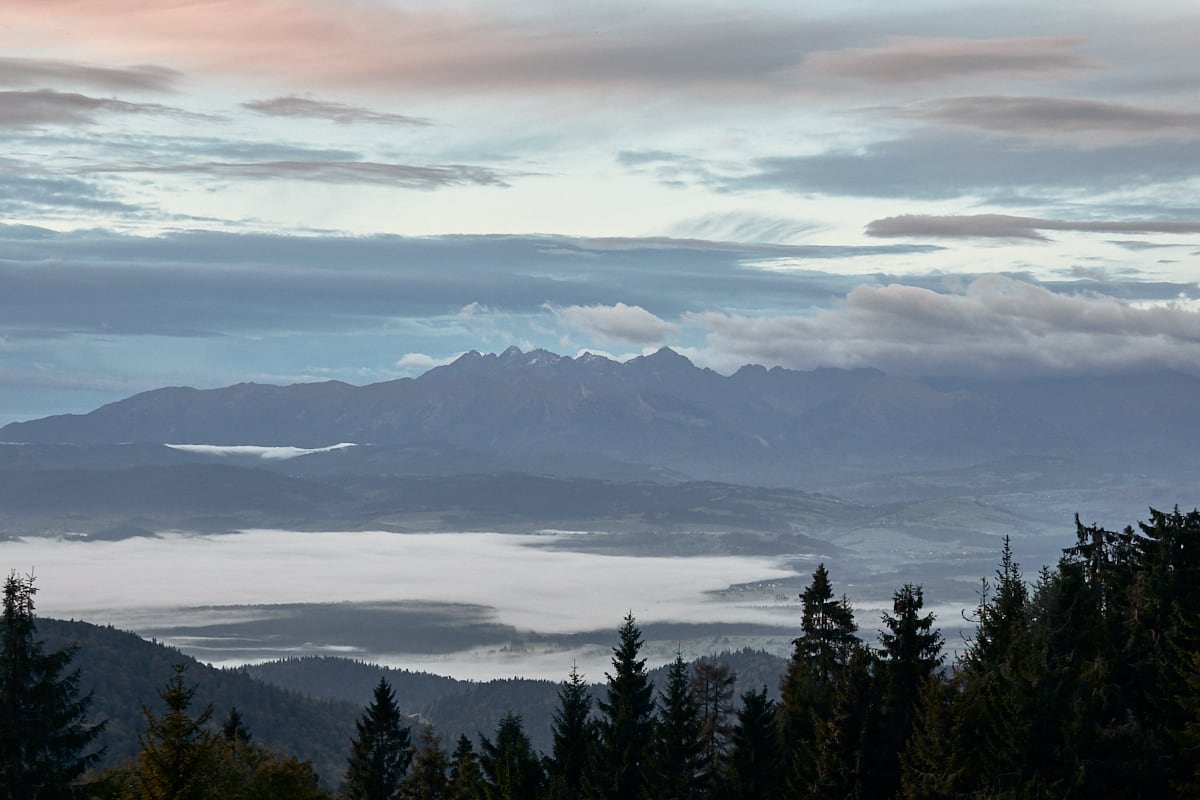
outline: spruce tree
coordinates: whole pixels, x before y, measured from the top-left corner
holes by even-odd
[[[483,774],[481,770],[478,756],[471,741],[464,735],[460,735],[454,751],[451,756],[450,773],[444,796],[448,800],[483,800],[484,796]]]
[[[2,615],[0,619],[0,796],[12,800],[27,798],[63,798],[71,796],[74,783],[101,757],[98,752],[88,752],[105,726],[85,722],[92,695],[80,695],[79,671],[67,672],[77,651],[71,646],[48,654],[38,637],[34,612],[35,579],[11,573],[5,581]]]
[[[823,563],[814,572],[811,584],[801,593],[802,607],[801,636],[794,640],[793,654],[781,688],[780,721],[783,740],[786,784],[790,793],[796,796],[811,795],[817,779],[816,742],[819,728],[827,723],[832,714],[835,684],[854,652],[863,647],[855,635],[857,628],[850,605],[845,598],[835,599],[831,581]]]
[[[649,681],[644,660],[638,658],[642,643],[640,630],[630,612],[619,631],[619,643],[613,649],[613,673],[607,673],[607,699],[599,702],[600,717],[598,721],[599,738],[593,772],[594,781],[589,791],[596,797],[605,800],[638,800],[646,791],[647,766],[654,730],[654,711],[653,688]]]
[[[665,687],[659,697],[658,725],[654,741],[652,793],[656,800],[689,800],[703,796],[702,783],[704,777],[704,743],[701,737],[703,723],[697,703],[690,686],[688,665],[683,659],[681,653],[677,653],[676,658],[668,668]]]
[[[906,748],[921,710],[919,704],[922,688],[936,673],[943,661],[941,633],[934,628],[934,614],[921,614],[924,604],[922,587],[906,582],[893,596],[892,614],[883,613],[882,621],[886,629],[878,635],[882,646],[878,651],[881,689],[881,712],[882,740],[877,744],[883,754],[876,779],[884,797],[894,796],[900,785],[900,755]]]
[[[381,679],[374,691],[373,701],[356,724],[356,736],[352,742],[345,782],[345,795],[352,800],[392,800],[397,796],[413,755],[409,728],[404,725],[392,690],[385,677]]]
[[[978,627],[959,661],[958,668],[943,699],[949,706],[934,705],[927,709],[920,736],[914,740],[905,765],[915,772],[904,780],[907,796],[950,795],[1021,796],[1031,785],[1038,679],[1034,646],[1031,635],[1031,610],[1028,591],[1006,536],[994,587],[984,580],[976,613]],[[933,695],[926,695],[928,703],[937,703]]]
[[[138,736],[141,749],[132,776],[140,800],[209,800],[222,796],[219,745],[207,726],[214,712],[210,703],[194,716],[190,713],[197,686],[185,685],[186,663],[173,664],[174,675],[158,693],[166,712],[159,716],[143,703],[142,710],[146,720],[146,730]]]
[[[595,745],[595,726],[591,719],[592,698],[590,690],[577,669],[573,666],[567,681],[562,684],[558,696],[558,707],[553,716],[552,727],[553,742],[550,763],[550,796],[556,800],[575,800],[580,797],[588,778],[587,773],[590,755]]]
[[[402,794],[404,800],[441,800],[445,795],[448,781],[447,774],[449,763],[446,755],[441,746],[439,737],[430,725],[423,725],[420,736],[418,747],[404,782]]]
[[[881,734],[879,693],[874,671],[874,657],[867,648],[858,648],[853,651],[849,662],[839,674],[835,684],[829,717],[818,720],[812,752],[812,779],[808,795],[817,800],[840,800],[845,797],[860,800],[882,800],[892,795],[880,786],[879,776],[886,745]]]
[[[249,743],[252,737],[244,722],[242,717],[236,706],[232,706],[221,726],[221,735],[226,742],[232,745],[239,743]]]
[[[741,695],[741,703],[732,732],[727,762],[725,788],[722,795],[730,800],[773,800],[782,794],[781,752],[778,729],[775,723],[776,709],[764,685],[760,691],[749,690]]]
[[[535,800],[540,794],[544,781],[544,775],[540,760],[523,728],[521,716],[510,711],[505,714],[498,723],[494,742],[482,737],[479,760],[484,779],[485,797],[489,800]]]

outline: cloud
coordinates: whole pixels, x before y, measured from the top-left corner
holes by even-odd
[[[282,117],[294,117],[324,119],[341,124],[364,123],[398,124],[424,126],[432,124],[428,119],[395,114],[377,112],[367,108],[334,102],[318,100],[292,95],[242,103],[242,107],[263,115]]]
[[[1030,283],[995,275],[976,278],[961,294],[949,294],[909,285],[859,286],[849,293],[842,304],[803,316],[750,316],[710,312],[684,315],[684,323],[701,326],[708,331],[705,350],[709,357],[729,362],[751,362],[807,369],[820,366],[849,367],[873,366],[897,374],[970,374],[996,376],[1065,371],[1110,371],[1167,367],[1195,372],[1200,361],[1200,314],[1181,304],[1144,308],[1107,296],[1091,294],[1060,294]]]
[[[762,96],[797,88],[793,71],[801,65],[805,54],[850,38],[848,27],[801,15],[692,7],[683,15],[675,9],[641,5],[623,10],[576,7],[565,13],[551,5],[402,4],[357,0],[349,7],[310,0],[245,0],[231,17],[229,4],[215,0],[164,0],[152,4],[136,0],[82,0],[50,8],[36,0],[12,0],[4,10],[11,24],[47,38],[85,31],[88,45],[98,51],[117,51],[152,60],[170,59],[201,71],[253,75],[309,89],[314,86],[369,86],[441,95],[448,90],[471,92],[573,92],[588,90],[660,94],[665,90]]]
[[[32,214],[40,217],[53,216],[64,212],[73,217],[79,213],[101,212],[127,215],[141,212],[142,208],[121,202],[100,186],[76,177],[57,175],[36,166],[13,160],[0,158],[0,210],[15,216]]]
[[[303,448],[287,446],[226,445],[182,444],[165,444],[166,447],[188,452],[218,456],[254,456],[264,460],[289,460],[304,455],[328,452],[358,446],[354,443],[344,442],[324,447],[314,448]]]
[[[463,354],[459,352],[447,357],[435,357],[422,353],[406,353],[394,365],[399,368],[422,373],[439,366],[447,365],[458,359]]]
[[[222,162],[216,161],[169,165],[148,165],[130,164],[87,167],[84,171],[90,173],[153,173],[194,174],[222,178],[262,180],[296,180],[335,184],[364,184],[426,190],[465,185],[507,187],[507,182],[500,172],[486,167],[459,164],[422,166],[364,161],[285,160],[260,162]]]
[[[875,220],[866,226],[867,236],[879,237],[1005,238],[1049,241],[1040,231],[1061,231],[1136,234],[1164,233],[1173,234],[1200,234],[1200,221],[1070,221],[992,214],[976,215],[902,215]]]
[[[668,227],[668,233],[673,236],[719,241],[766,243],[786,243],[795,241],[812,232],[817,226],[812,223],[790,218],[768,216],[751,212],[724,212],[704,215],[683,220]]]
[[[805,68],[812,72],[874,83],[891,84],[916,83],[954,79],[975,79],[988,76],[1018,77],[1022,78],[1063,75],[1097,66],[1091,61],[1073,50],[1088,41],[1079,37],[998,38],[991,39],[894,37],[884,46],[815,52],[805,61]]]
[[[772,157],[752,161],[752,170],[740,177],[721,179],[715,186],[727,190],[773,189],[808,194],[930,199],[1019,194],[1029,197],[1047,193],[1058,196],[1083,192],[1131,190],[1151,185],[1177,183],[1200,175],[1200,149],[1188,142],[1160,141],[1081,149],[1065,143],[1045,143],[1032,148],[1026,140],[1017,137],[956,135],[925,131],[913,136],[875,143],[858,150],[837,150],[813,155]]]
[[[1072,141],[1087,146],[1096,145],[1096,135],[1127,137],[1131,135],[1165,135],[1189,139],[1200,137],[1200,112],[1156,109],[1109,102],[1045,97],[976,96],[940,99],[897,111],[902,116],[1010,134],[1070,137]],[[1078,134],[1090,134],[1089,138],[1081,139]]]
[[[94,123],[96,112],[136,114],[160,114],[198,119],[206,119],[203,115],[193,114],[174,108],[157,104],[133,103],[112,99],[96,98],[76,93],[69,93],[42,89],[31,91],[0,91],[0,128],[24,129],[47,125],[86,125]]]
[[[43,87],[48,84],[80,86],[107,91],[140,91],[167,92],[172,90],[181,77],[181,73],[167,67],[152,65],[139,65],[123,67],[100,66],[66,61],[24,58],[0,57],[0,85],[14,87]]]
[[[474,315],[491,327],[497,314],[520,314],[544,320],[546,303],[558,308],[628,304],[671,317],[687,310],[722,307],[734,296],[743,306],[768,309],[826,304],[842,296],[860,278],[817,273],[815,264],[832,259],[929,252],[930,245],[880,244],[868,247],[757,245],[654,239],[589,240],[560,236],[455,236],[431,237],[306,235],[301,236],[195,231],[141,237],[91,230],[63,234],[43,229],[35,238],[22,228],[0,226],[0,335],[17,330],[49,332],[193,335],[220,330],[235,335],[268,331],[316,332],[370,329],[394,320],[445,317],[460,327]],[[72,178],[61,185],[43,187],[48,201],[102,203],[104,196],[80,194],[88,186]],[[805,272],[786,273],[747,268],[746,262],[767,257],[801,257],[815,266]],[[455,342],[454,349],[470,349],[479,343]],[[6,178],[0,170],[0,201]],[[29,189],[19,185],[14,191],[20,197]]]
[[[572,330],[589,335],[641,345],[660,343],[678,330],[677,326],[663,320],[639,306],[629,306],[622,302],[609,306],[600,305],[559,307],[547,306],[561,324]]]

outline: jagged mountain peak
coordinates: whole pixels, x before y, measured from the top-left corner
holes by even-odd
[[[1176,446],[1200,436],[1200,421],[1174,398],[1200,395],[1200,379],[1178,378],[1171,393],[1140,392],[1117,381],[1007,384],[888,377],[874,369],[793,371],[780,368],[745,367],[728,376],[695,366],[687,357],[667,347],[622,363],[589,352],[573,357],[512,346],[497,354],[472,351],[423,375],[359,387],[333,382],[282,387],[247,383],[215,390],[159,389],[106,405],[88,414],[44,418],[0,428],[0,441],[52,444],[180,443],[318,448],[345,441],[388,446],[431,444],[464,452],[481,452],[535,469],[542,458],[597,459],[667,469],[695,477],[775,480],[788,470],[831,470],[838,461],[877,468],[954,465],[1017,453],[1049,455]],[[1098,398],[1081,419],[1079,396]]]

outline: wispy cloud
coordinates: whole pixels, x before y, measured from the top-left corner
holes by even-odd
[[[135,103],[105,98],[96,98],[81,94],[41,89],[29,91],[0,91],[0,127],[7,128],[24,129],[47,125],[93,125],[97,113],[144,114],[166,115],[196,119],[212,119],[179,109],[157,104]]]
[[[395,124],[424,126],[432,124],[430,120],[423,118],[375,111],[364,107],[291,95],[246,102],[241,106],[257,113],[269,116],[323,119],[342,124],[364,123]]]
[[[991,214],[976,215],[902,215],[875,220],[866,226],[866,235],[878,237],[1004,238],[1050,241],[1041,231],[1064,231],[1102,233],[1143,234],[1163,233],[1172,234],[1200,234],[1200,221],[1073,221]]]
[[[167,92],[173,90],[182,76],[180,72],[166,67],[154,65],[138,65],[123,67],[107,66],[48,59],[0,57],[0,85],[14,87],[76,86],[109,91],[138,91]]]
[[[202,69],[255,74],[303,86],[369,85],[439,93],[451,88],[467,91],[577,90],[585,88],[634,93],[666,88],[762,94],[764,81],[775,87],[794,85],[787,73],[801,64],[805,54],[846,36],[827,23],[799,17],[699,9],[685,15],[640,6],[634,15],[576,8],[570,14],[550,13],[544,8],[498,10],[484,5],[403,5],[361,0],[350,8],[305,0],[247,0],[236,7],[236,24],[230,24],[230,6],[218,0],[146,2],[138,0],[81,0],[52,8],[31,0],[16,0],[5,13],[31,30],[47,36],[56,29],[87,30],[89,44],[154,60],[167,57]]]
[[[1168,140],[1083,149],[1064,142],[1049,142],[1035,148],[1019,137],[957,135],[928,131],[912,136],[875,143],[856,149],[836,150],[819,154],[763,158],[751,163],[753,169],[741,177],[720,179],[716,185],[727,190],[774,189],[806,194],[817,193],[838,195],[932,199],[1024,193],[1031,197],[1047,192],[1059,197],[1090,191],[1123,190],[1136,187],[1178,183],[1200,175],[1200,150],[1191,143]]]
[[[1095,136],[1102,133],[1109,142],[1114,137],[1161,135],[1190,139],[1200,138],[1200,112],[1174,109],[1157,109],[1104,101],[1046,97],[975,96],[950,98],[932,101],[897,111],[902,116],[1009,134],[1065,136],[1084,146],[1096,146]],[[1079,134],[1089,134],[1092,138],[1080,139]]]
[[[336,184],[374,184],[400,188],[429,190],[454,186],[471,185],[505,187],[509,184],[501,172],[485,167],[453,164],[428,166],[362,161],[327,161],[287,160],[262,162],[206,162],[164,165],[135,164],[97,165],[80,171],[90,173],[157,173],[192,174],[223,178],[266,180],[270,179],[307,181]]]
[[[887,44],[874,47],[849,48],[813,53],[805,63],[806,68],[814,72],[875,83],[896,84],[965,79],[969,80],[987,76],[1030,77],[1067,74],[1098,66],[1075,50],[1088,41],[1081,37],[960,38],[893,37]]]
[[[639,306],[631,306],[619,302],[612,306],[598,305],[587,306],[547,307],[561,324],[572,330],[607,340],[617,340],[638,345],[661,343],[678,330],[677,326],[665,321]]]

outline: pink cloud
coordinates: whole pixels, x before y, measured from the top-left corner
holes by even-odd
[[[620,16],[578,9],[570,14],[536,14],[511,8],[490,13],[443,9],[434,4],[405,9],[376,0],[104,0],[10,0],[5,7],[6,30],[0,31],[0,47],[39,48],[40,56],[147,61],[204,73],[220,72],[305,87],[345,85],[387,87],[409,90],[493,90],[601,88],[622,91],[684,86],[705,91],[762,92],[765,87],[790,85],[787,76],[820,41],[821,30],[803,21],[745,17],[712,20],[700,12],[685,19],[647,10],[634,26]]]

